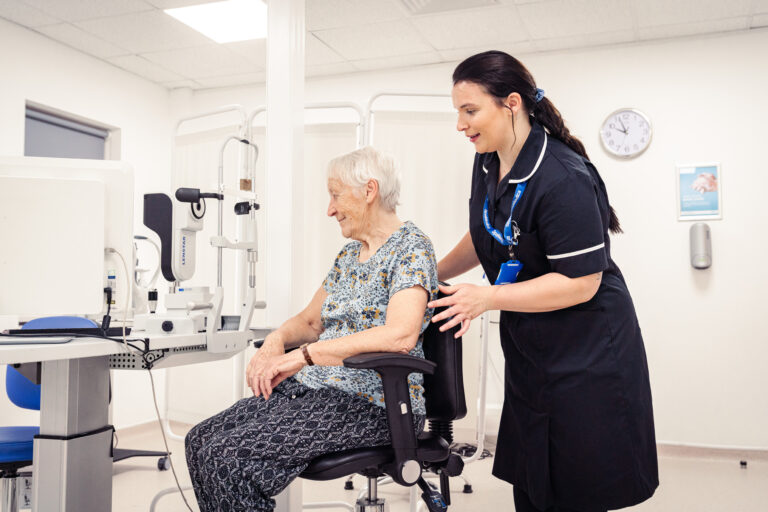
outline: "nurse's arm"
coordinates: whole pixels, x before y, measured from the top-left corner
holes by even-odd
[[[558,310],[588,301],[595,295],[602,279],[602,272],[577,278],[570,278],[564,275],[554,272],[523,282],[503,285],[485,286],[463,283],[450,286],[440,286],[440,290],[449,296],[428,303],[429,308],[447,307],[433,317],[431,322],[440,322],[446,320],[439,328],[443,332],[461,323],[461,327],[455,336],[459,337],[467,331],[470,321],[488,310],[499,310],[521,312],[544,312]]]
[[[469,231],[468,231],[454,248],[443,258],[438,263],[437,269],[438,273],[438,278],[442,281],[447,281],[472,269],[479,265],[479,260],[476,253]]]
[[[488,309],[521,312],[545,312],[559,310],[589,301],[594,297],[600,285],[602,277],[602,272],[576,278],[570,278],[560,273],[552,272],[524,282],[507,285],[492,286],[488,288]]]

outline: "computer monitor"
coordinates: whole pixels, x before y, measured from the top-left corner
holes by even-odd
[[[126,306],[126,290],[134,271],[133,244],[133,176],[131,167],[124,162],[72,159],[21,157],[0,157],[0,315],[18,316],[20,321],[42,316],[65,315],[101,315],[106,309],[104,287],[114,286],[112,311],[119,314]],[[125,258],[126,271],[118,255],[107,250],[117,250]]]

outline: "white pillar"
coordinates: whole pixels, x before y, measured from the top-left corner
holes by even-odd
[[[267,69],[266,178],[266,274],[267,326],[277,326],[299,310],[300,287],[303,281],[302,260],[309,255],[302,242],[304,238],[301,224],[303,204],[302,190],[303,168],[303,133],[305,26],[305,0],[269,0],[268,5]],[[302,512],[302,482],[298,479],[276,498],[278,512]]]
[[[298,312],[296,300],[301,295],[297,291],[302,281],[302,258],[308,255],[302,243],[303,235],[301,186],[303,170],[303,151],[304,57],[305,39],[304,0],[271,0],[268,5],[267,71],[266,176],[266,265],[267,325],[276,326]]]

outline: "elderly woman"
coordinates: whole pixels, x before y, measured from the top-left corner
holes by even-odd
[[[344,236],[353,240],[342,248],[328,274],[306,308],[269,335],[249,364],[246,379],[254,394],[193,428],[186,437],[186,458],[200,510],[272,511],[275,497],[317,456],[342,450],[388,444],[389,436],[381,378],[375,371],[343,368],[343,359],[364,352],[399,352],[422,357],[421,336],[433,314],[425,305],[437,295],[436,263],[432,243],[412,222],[402,222],[396,214],[400,185],[393,162],[368,146],[332,160],[328,167],[329,215],[337,220]],[[425,413],[421,374],[410,374],[409,381],[415,430],[422,431]]]

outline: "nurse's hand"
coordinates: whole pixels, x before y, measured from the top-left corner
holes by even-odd
[[[468,284],[459,284],[451,286],[439,285],[440,291],[449,296],[428,303],[428,308],[447,307],[445,311],[433,316],[432,322],[439,322],[451,318],[444,324],[438,329],[442,332],[455,326],[461,324],[459,331],[455,334],[455,338],[462,336],[468,329],[472,320],[488,309],[491,287]]]

